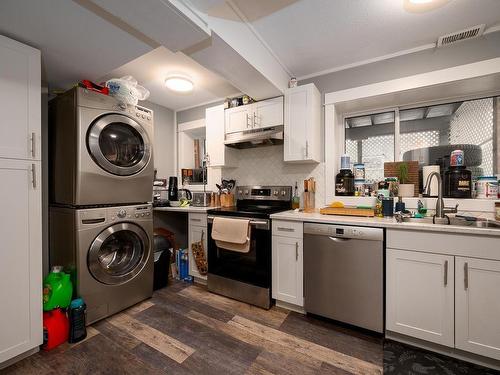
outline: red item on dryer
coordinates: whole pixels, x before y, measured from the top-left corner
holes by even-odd
[[[89,80],[82,80],[80,83],[83,87],[91,91],[97,92],[105,95],[109,95],[109,89],[108,87],[99,85],[94,83]]]
[[[69,330],[69,321],[65,313],[62,309],[58,308],[51,311],[43,312],[43,340],[42,349],[47,351],[51,350],[56,347],[68,340]]]

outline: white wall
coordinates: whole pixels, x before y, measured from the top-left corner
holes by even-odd
[[[325,198],[324,195],[324,183],[325,167],[324,163],[302,164],[285,163],[283,160],[283,146],[271,146],[247,149],[237,150],[236,155],[238,168],[226,168],[222,170],[222,177],[226,179],[235,179],[238,185],[272,185],[295,186],[295,182],[298,182],[299,192],[301,195],[303,191],[303,180],[311,177],[315,178],[317,187],[316,200],[316,207],[323,207]]]
[[[153,142],[154,164],[158,172],[158,178],[165,178],[176,175],[175,155],[176,145],[175,146],[176,132],[175,116],[174,111],[167,108],[151,102],[145,101],[139,104],[154,111],[154,138]]]

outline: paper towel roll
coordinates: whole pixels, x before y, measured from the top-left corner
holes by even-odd
[[[426,187],[425,185],[427,181],[428,176],[433,172],[441,173],[440,172],[440,166],[436,165],[432,165],[428,166],[424,166],[423,169],[423,185],[424,189]],[[429,192],[429,196],[433,197],[437,197],[438,195],[438,179],[433,177]]]

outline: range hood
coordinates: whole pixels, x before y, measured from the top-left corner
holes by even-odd
[[[257,147],[283,144],[283,125],[282,125],[270,128],[257,129],[246,131],[226,134],[224,144],[227,146],[239,149],[253,148]]]

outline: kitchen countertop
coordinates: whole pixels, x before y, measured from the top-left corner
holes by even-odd
[[[162,211],[171,212],[176,212],[195,213],[205,213],[210,209],[217,208],[215,207],[198,207],[188,206],[186,207],[154,207],[153,210],[158,212]]]
[[[271,215],[271,219],[321,223],[353,225],[397,229],[442,232],[450,233],[471,234],[477,235],[500,236],[500,229],[448,225],[410,222],[398,223],[395,218],[391,217],[383,218],[359,217],[351,216],[329,215],[323,215],[319,213],[311,213],[297,212],[290,210]]]

